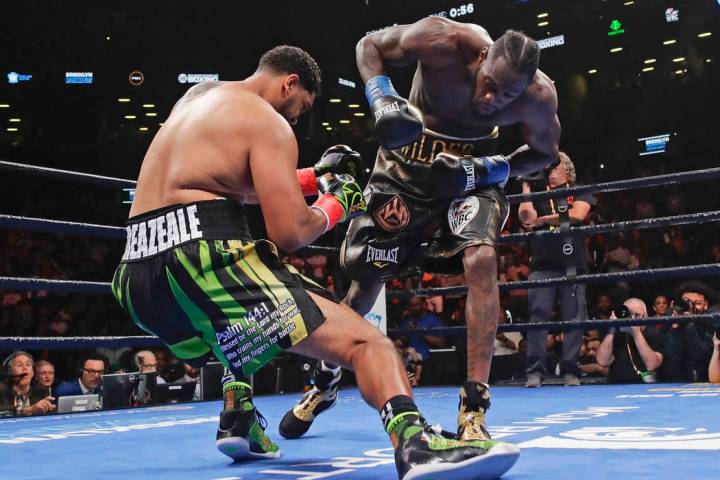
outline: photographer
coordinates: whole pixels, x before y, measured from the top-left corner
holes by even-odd
[[[653,329],[642,326],[628,327],[610,328],[599,346],[596,356],[596,361],[599,366],[608,368],[608,383],[655,383],[657,371],[664,362],[664,343],[662,335]],[[645,304],[641,299],[631,298],[624,302],[623,306],[614,309],[610,319],[637,318],[647,318],[647,309]]]
[[[588,257],[583,237],[567,233],[570,223],[577,224],[584,222],[596,200],[592,195],[580,195],[576,197],[558,198],[521,203],[518,210],[518,217],[525,228],[532,230],[561,230],[558,235],[532,238],[530,243],[531,257],[529,280],[535,280],[555,278],[588,271]],[[530,322],[550,322],[556,300],[560,304],[561,321],[587,320],[587,312],[584,283],[530,289],[528,296],[528,309]],[[575,168],[571,160],[564,152],[560,152],[558,163],[545,170],[545,176],[538,181],[521,178],[523,193],[531,193],[531,183],[535,190],[551,190],[570,186],[575,183],[576,175]],[[543,379],[547,374],[547,331],[529,331],[527,337],[527,387],[540,387]],[[578,366],[579,353],[583,338],[583,330],[573,330],[565,333],[560,371],[566,386],[576,386],[580,384],[578,377],[581,372]]]
[[[659,373],[661,380],[667,382],[684,382],[707,381],[708,367],[713,349],[712,338],[713,330],[709,322],[700,322],[680,323],[674,324],[665,332],[666,342],[666,359],[662,368]],[[672,315],[685,315],[706,313],[710,305],[710,300],[713,296],[710,288],[701,282],[691,281],[682,284],[678,287],[672,307]]]

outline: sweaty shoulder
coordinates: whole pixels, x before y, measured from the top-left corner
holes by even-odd
[[[224,108],[225,112],[223,116],[231,127],[248,138],[272,141],[286,141],[290,138],[294,139],[294,134],[288,122],[265,100],[256,94],[240,88],[222,93],[227,96]]]

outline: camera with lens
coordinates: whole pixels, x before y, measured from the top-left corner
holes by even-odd
[[[678,298],[673,302],[672,311],[678,314],[684,314],[690,312],[692,312],[693,308],[693,304],[684,298]]]
[[[631,318],[631,313],[629,309],[626,305],[622,304],[618,305],[617,305],[612,309],[615,314],[615,316],[619,319]]]

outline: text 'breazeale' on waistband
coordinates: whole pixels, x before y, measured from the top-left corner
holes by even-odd
[[[201,222],[197,215],[197,205],[191,205],[172,210],[151,218],[127,225],[127,239],[125,251],[121,260],[131,260],[143,258],[161,253],[181,244],[194,239],[202,238]]]

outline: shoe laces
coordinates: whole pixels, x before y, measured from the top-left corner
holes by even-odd
[[[268,422],[267,420],[256,408],[255,412],[257,420],[262,430],[265,431],[267,427]]]

